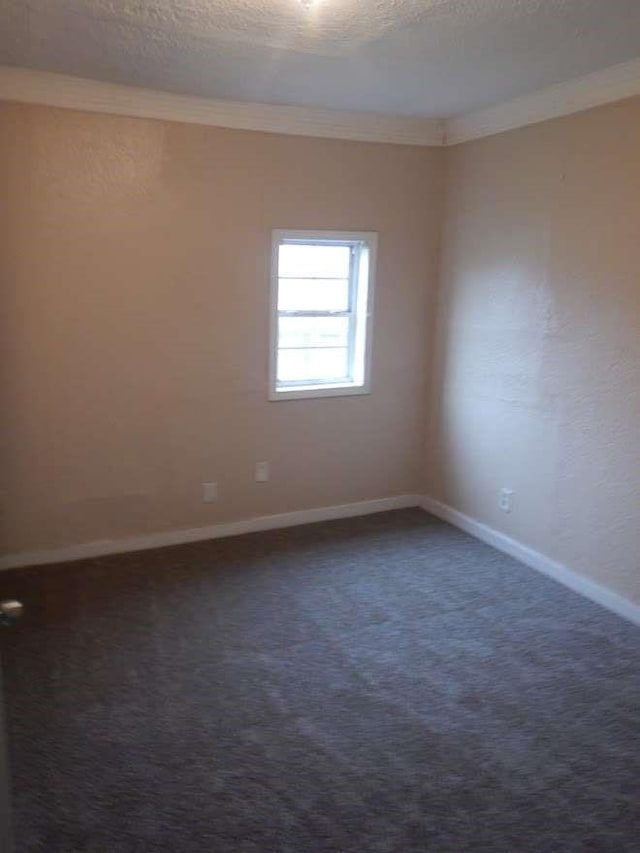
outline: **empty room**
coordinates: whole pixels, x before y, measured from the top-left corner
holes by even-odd
[[[640,849],[640,3],[636,0],[0,0],[0,518],[0,853],[637,853]]]

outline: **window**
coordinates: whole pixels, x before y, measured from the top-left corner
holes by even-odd
[[[377,235],[369,232],[279,231],[273,232],[271,358],[270,399],[275,400],[368,393],[373,296]]]

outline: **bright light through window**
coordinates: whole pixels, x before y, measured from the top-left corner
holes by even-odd
[[[276,231],[273,242],[273,261],[271,399],[289,399],[303,397],[367,393],[369,385],[368,372],[374,263],[377,236],[373,233]]]

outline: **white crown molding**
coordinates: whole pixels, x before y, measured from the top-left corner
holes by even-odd
[[[392,143],[416,146],[442,146],[444,137],[444,124],[441,120],[352,112],[343,112],[318,108],[250,103],[209,99],[108,83],[27,69],[0,66],[0,99],[95,112],[265,132],[358,141]]]
[[[575,113],[640,94],[640,58],[599,71],[574,80],[547,88],[486,109],[445,121],[445,145],[450,146],[563,116]]]
[[[635,624],[640,626],[640,605],[589,579],[582,574],[562,564],[481,522],[466,515],[459,511],[428,496],[424,496],[421,505],[424,510],[448,522],[494,548],[513,557],[519,561],[557,581],[563,585]]]
[[[640,94],[640,62],[639,58],[478,111],[447,120],[357,112],[345,112],[309,107],[273,105],[209,99],[121,85],[27,69],[0,66],[0,99],[94,112],[281,134],[433,147],[451,146],[578,112]]]
[[[106,555],[144,550],[212,539],[225,538],[248,533],[296,526],[331,520],[361,516],[398,509],[420,506],[422,499],[421,495],[401,495],[340,505],[335,505],[264,516],[189,529],[174,530],[115,540],[101,540],[50,549],[10,554],[0,558],[0,570],[72,561]]]

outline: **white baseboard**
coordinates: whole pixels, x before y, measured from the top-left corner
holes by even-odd
[[[136,551],[205,540],[229,537],[246,533],[289,527],[329,520],[361,516],[397,509],[420,506],[423,498],[419,495],[401,495],[384,498],[270,515],[194,528],[163,532],[114,540],[103,540],[56,548],[11,554],[0,558],[0,570],[71,561],[104,555]]]
[[[640,624],[640,606],[558,562],[504,534],[430,497],[422,495],[402,495],[378,499],[263,516],[195,528],[169,531],[115,540],[103,540],[56,548],[12,554],[0,558],[0,570],[73,561],[92,557],[150,549],[173,545],[227,537],[248,533],[295,526],[329,520],[354,517],[417,506],[463,530],[478,539],[548,576],[639,626]]]
[[[502,552],[506,553],[528,566],[546,575],[635,624],[640,626],[640,606],[609,589],[591,580],[562,564],[502,533],[428,496],[423,496],[421,505],[424,510],[448,522]]]

